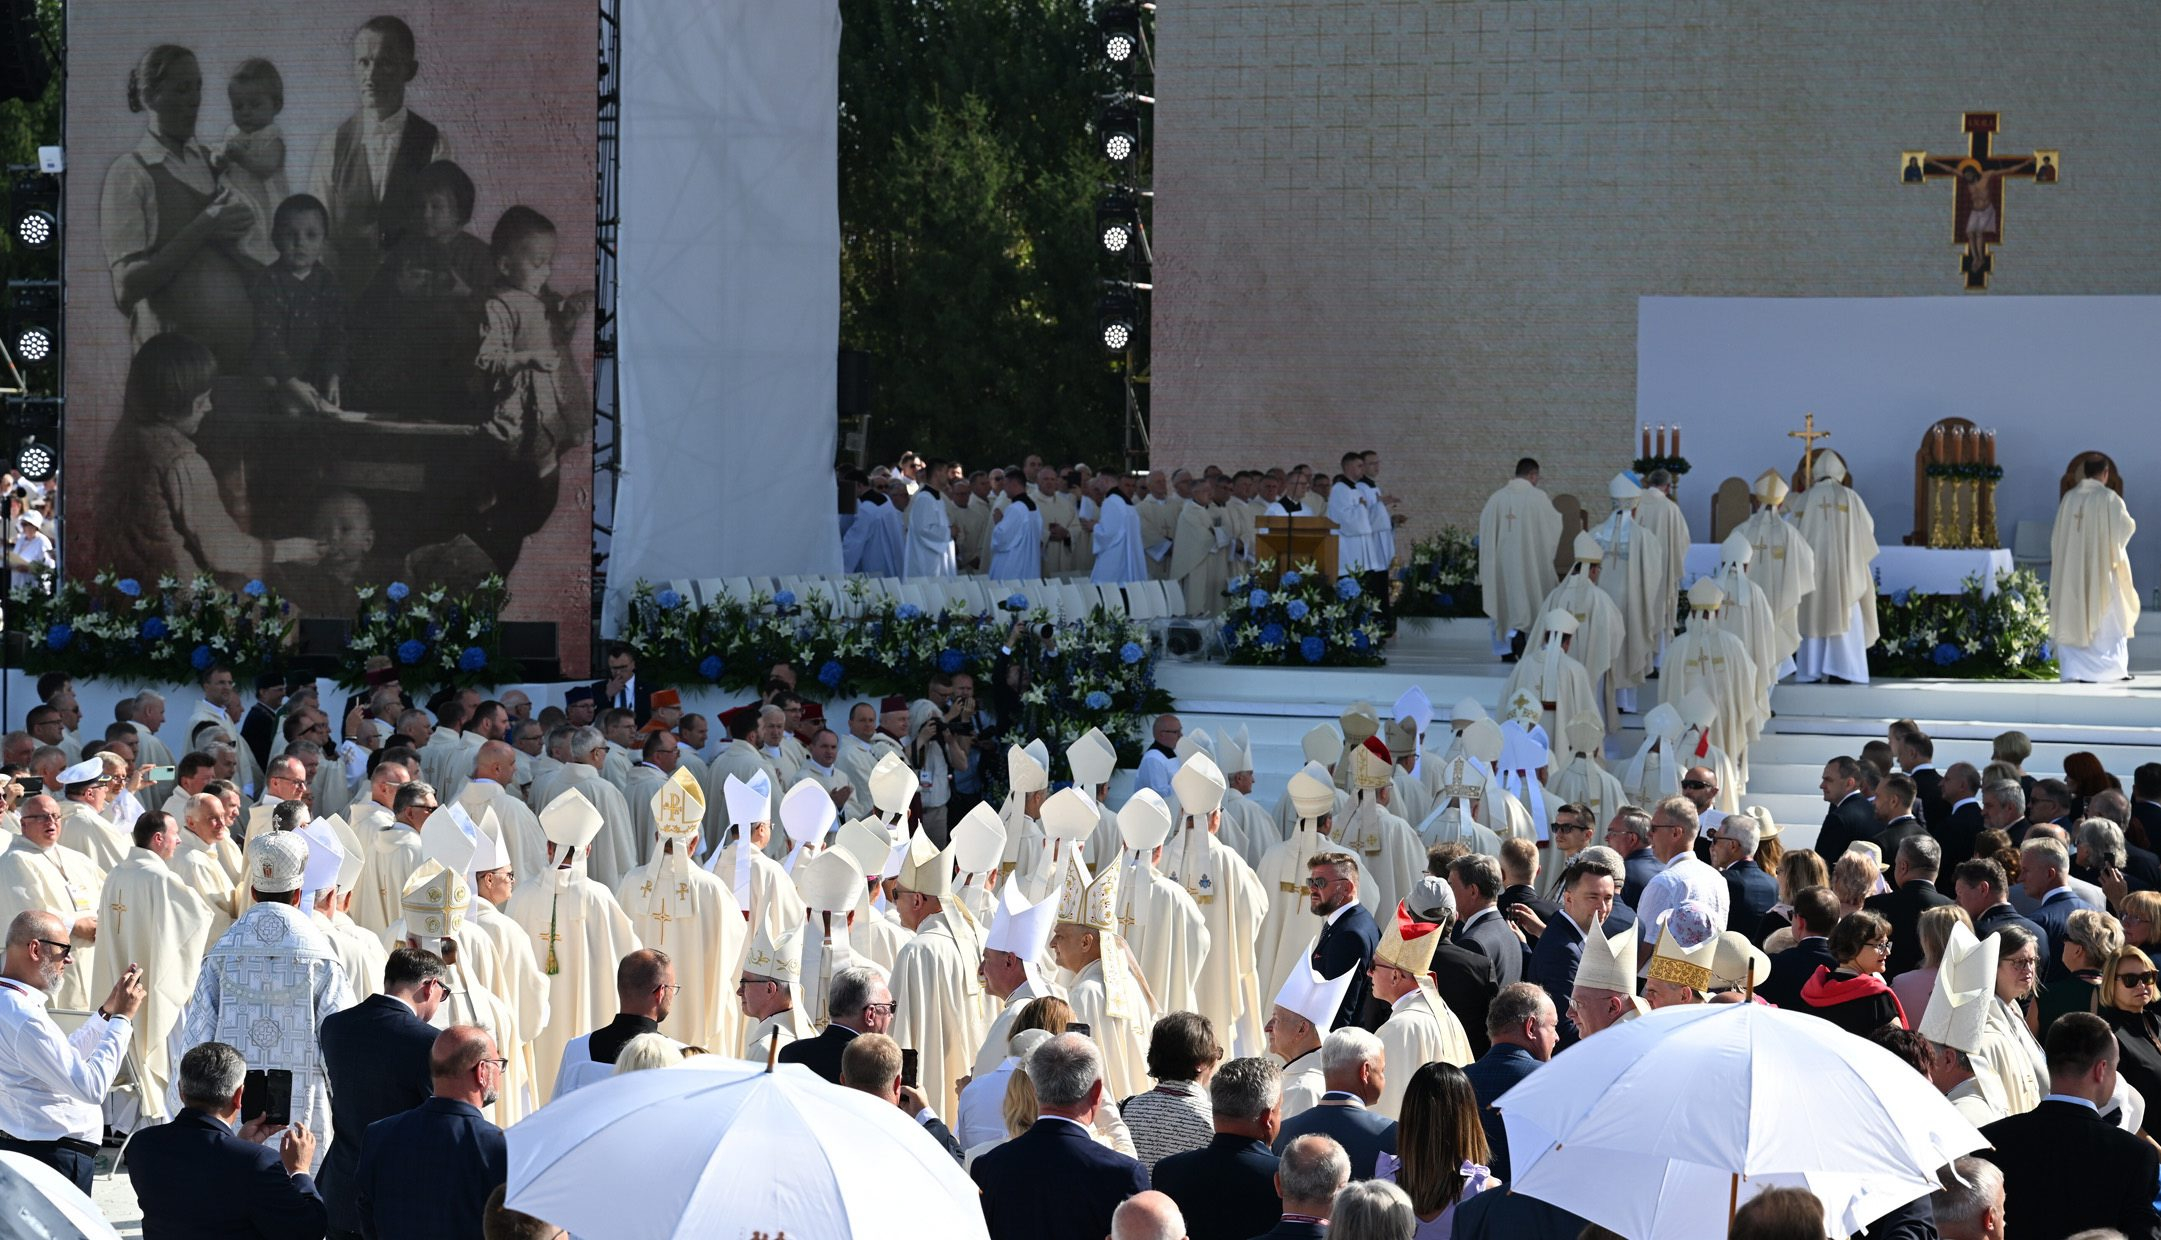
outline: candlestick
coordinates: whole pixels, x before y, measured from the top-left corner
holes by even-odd
[[[1947,460],[1945,453],[1946,449],[1945,430],[1940,426],[1934,426],[1929,433],[1929,459],[1931,463],[1943,463]]]

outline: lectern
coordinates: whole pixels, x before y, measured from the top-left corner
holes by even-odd
[[[1262,516],[1257,519],[1255,533],[1256,563],[1265,571],[1280,572],[1298,563],[1309,561],[1317,564],[1325,579],[1332,581],[1337,577],[1338,555],[1337,524],[1323,516]],[[1266,566],[1275,561],[1272,570]]]

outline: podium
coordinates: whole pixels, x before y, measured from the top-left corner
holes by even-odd
[[[1316,564],[1326,580],[1333,581],[1338,575],[1338,525],[1324,516],[1261,516],[1255,520],[1255,557],[1257,565],[1266,566],[1275,561],[1274,567],[1260,570],[1278,573],[1297,563],[1310,561]]]

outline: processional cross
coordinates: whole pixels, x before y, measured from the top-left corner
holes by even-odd
[[[1804,441],[1804,453],[1802,467],[1801,490],[1806,491],[1812,483],[1815,440],[1830,437],[1831,433],[1816,431],[1813,421],[1813,412],[1805,414],[1804,430],[1788,433],[1789,437]]]

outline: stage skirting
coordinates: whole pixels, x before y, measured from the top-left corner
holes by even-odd
[[[1889,595],[1905,591],[1923,594],[1960,594],[1966,578],[1978,574],[1982,579],[1984,596],[1995,594],[1997,575],[2013,571],[2014,561],[2009,549],[1943,549],[1897,546],[1883,547],[1871,566],[1878,594]],[[1686,558],[1683,589],[1701,577],[1715,575],[1720,563],[1720,548],[1712,544],[1692,544]]]

